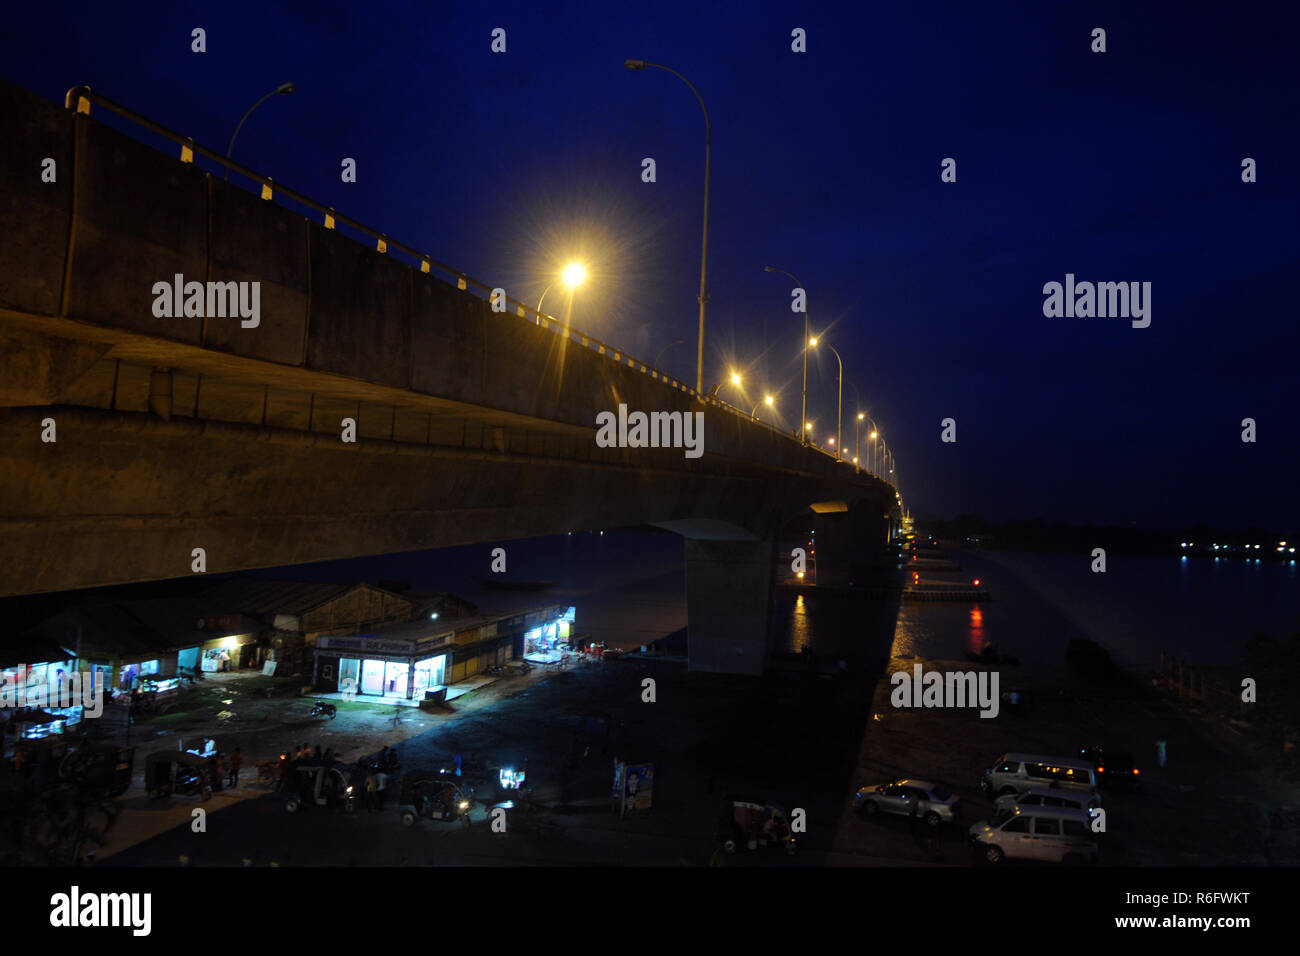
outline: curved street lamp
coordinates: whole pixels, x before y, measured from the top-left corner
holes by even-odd
[[[708,229],[709,179],[711,143],[711,127],[707,110],[702,97],[694,86],[679,72],[669,67],[643,60],[627,59],[624,66],[633,71],[642,71],[649,67],[657,68],[673,74],[683,81],[697,97],[704,115],[706,126],[706,145],[702,253],[699,300],[699,334],[697,358],[697,377],[696,392],[702,394],[703,390],[703,376],[706,304],[708,299],[706,288]]]
[[[803,291],[805,296],[804,305],[805,325],[803,341],[803,375],[801,420],[806,422],[807,376],[807,354],[809,338],[808,314],[806,289],[793,274],[787,271],[770,266],[765,266],[764,271],[771,273],[778,272],[785,275],[795,282],[797,288]],[[807,428],[801,434],[801,438],[804,444],[807,444],[806,436]]]
[[[685,344],[684,340],[675,340],[675,341],[664,347],[659,351],[654,360],[652,367],[658,370],[659,366],[659,361],[664,353],[676,345]]]
[[[751,420],[756,419],[756,411],[760,404],[765,404],[770,407],[774,408],[774,397],[770,395],[766,395],[763,401],[755,404],[751,412]]]
[[[296,84],[287,81],[268,93],[251,106],[245,114],[236,128],[228,146],[226,158],[230,160],[235,141],[243,125],[256,108],[271,97],[278,94],[287,95],[296,91]],[[225,169],[225,181],[229,181],[229,167]]]
[[[842,360],[837,350],[826,342],[826,347],[830,349],[836,357],[839,369],[838,380],[838,389],[837,410],[836,457],[840,457],[839,449],[841,434],[842,402],[843,368]],[[819,342],[818,338],[814,337],[808,341],[814,347],[818,346]]]

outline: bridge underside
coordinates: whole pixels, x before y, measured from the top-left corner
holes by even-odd
[[[789,435],[698,399],[682,384],[582,335],[490,309],[483,299],[330,228],[7,84],[0,83],[0,300],[0,595],[37,593],[186,576],[200,547],[209,573],[507,540],[596,528],[654,524],[685,537],[693,667],[751,672],[760,664],[779,527],[817,503],[866,521],[865,546],[875,547],[895,501],[892,487],[800,444]],[[596,414],[619,408],[704,416],[704,456],[688,460],[680,448],[601,448],[594,442]],[[251,328],[237,318],[158,316],[153,287],[180,274],[198,282],[259,282],[262,312]],[[42,181],[42,157],[57,160],[58,180]]]

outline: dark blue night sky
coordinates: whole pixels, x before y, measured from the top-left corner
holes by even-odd
[[[964,513],[1147,525],[1298,527],[1298,216],[1297,57],[1289,4],[1113,3],[733,4],[293,2],[174,4],[29,4],[5,17],[0,76],[54,100],[80,83],[220,151],[252,102],[287,79],[299,92],[265,102],[240,132],[234,158],[525,301],[534,301],[566,259],[585,258],[594,274],[573,300],[573,325],[649,361],[666,345],[665,369],[694,382],[705,121],[690,89],[665,71],[627,71],[625,58],[647,59],[681,70],[706,98],[713,126],[706,386],[739,368],[751,404],[773,389],[788,428],[798,427],[802,320],[790,311],[790,281],[762,270],[767,263],[797,274],[808,289],[813,327],[845,357],[845,442],[859,407],[877,420],[898,459],[905,502],[923,517]],[[1080,280],[1152,283],[1151,327],[1137,330],[1124,318],[1044,318],[1043,283]],[[835,433],[835,358],[813,353],[809,403],[820,437]],[[957,444],[940,444],[940,420],[957,420]],[[340,182],[342,158],[358,160],[358,183]],[[208,53],[190,52],[192,28],[206,29]],[[658,182],[641,182],[641,158],[656,158]],[[1107,53],[1089,52],[1093,27],[1106,29]],[[1239,440],[1244,417],[1258,421],[1258,443]],[[1242,158],[1257,160],[1258,183],[1241,182]],[[957,160],[957,183],[939,181],[944,157]],[[807,54],[790,51],[793,28],[807,30]],[[490,52],[493,28],[506,29],[507,53]]]

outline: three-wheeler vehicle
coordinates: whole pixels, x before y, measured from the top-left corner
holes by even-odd
[[[152,753],[146,760],[145,780],[146,792],[151,800],[160,800],[175,794],[199,796],[202,803],[211,798],[211,784],[214,766],[214,759],[178,749]]]
[[[355,811],[357,796],[350,770],[340,765],[308,764],[297,764],[284,794],[285,811],[296,814],[303,806],[323,807],[330,809],[337,809],[350,813]]]
[[[450,821],[463,818],[468,822],[472,796],[472,789],[457,777],[442,772],[428,771],[412,771],[403,775],[399,792],[398,809],[403,826],[411,826],[420,818]]]

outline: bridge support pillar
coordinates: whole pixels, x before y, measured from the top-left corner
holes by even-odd
[[[762,675],[767,648],[776,556],[775,536],[756,542],[685,539],[685,554],[687,593],[689,668],[694,671],[755,675]]]
[[[886,547],[890,539],[890,522],[888,517],[865,508],[858,508],[848,512],[819,514],[814,517],[816,560],[816,584],[824,586],[865,586],[876,581],[880,570],[893,566],[893,560]]]

